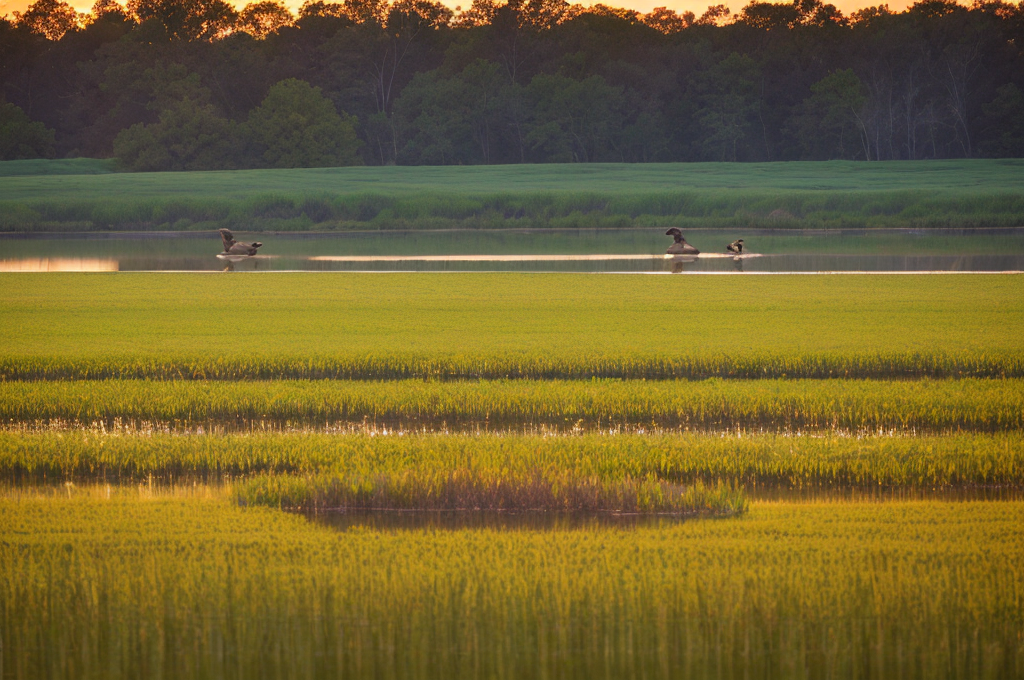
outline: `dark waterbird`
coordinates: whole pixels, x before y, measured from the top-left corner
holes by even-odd
[[[727,251],[731,252],[738,255],[743,253],[744,244],[744,239],[739,239],[727,245]]]
[[[697,255],[701,251],[687,243],[680,230],[673,227],[665,232],[666,235],[672,235],[674,238],[674,243],[667,249],[666,253],[674,255]]]
[[[222,227],[219,231],[221,236],[224,248],[224,253],[229,255],[252,256],[257,254],[257,249],[263,246],[261,242],[246,243],[235,240],[231,231]]]

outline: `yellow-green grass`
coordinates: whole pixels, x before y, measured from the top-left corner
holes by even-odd
[[[155,478],[160,483],[225,480],[262,474],[328,475],[369,487],[389,479],[423,479],[424,484],[462,474],[501,475],[520,478],[535,474],[607,481],[650,479],[679,484],[700,481],[756,488],[801,488],[838,489],[849,487],[936,489],[982,485],[1024,487],[1024,437],[1019,433],[866,437],[758,434],[636,434],[553,436],[529,435],[369,435],[365,434],[257,433],[228,435],[70,431],[0,432],[0,479],[22,483],[131,483]]]
[[[49,172],[48,164],[0,166],[0,176],[7,175],[0,187],[0,229],[10,231],[242,228],[291,230],[336,229],[684,226],[716,227],[757,226],[836,228],[847,227],[987,227],[1024,225],[1024,165],[1018,159],[875,163],[834,162],[747,164],[720,163],[543,165],[538,166],[333,168],[215,172],[138,173],[48,176],[25,174]],[[104,170],[83,162],[81,171]]]
[[[520,274],[281,274],[235,276],[215,274],[0,274],[0,379],[37,379],[132,377],[245,379],[287,378],[520,377],[543,378],[866,377],[1024,376],[1024,277],[1008,275],[904,276],[659,277]]]
[[[573,428],[654,428],[812,430],[995,431],[1024,428],[1024,381],[1013,379],[920,380],[907,382],[863,380],[779,380],[731,381],[711,379],[703,381],[548,380],[430,382],[418,380],[383,381],[274,381],[258,382],[121,380],[0,382],[0,423],[23,424],[115,425],[192,427],[213,425],[229,428],[307,428],[328,425],[373,424],[412,430]]]
[[[259,508],[238,508],[204,487],[168,495],[100,488],[62,490],[55,496],[10,491],[0,503],[0,629],[3,633],[5,678],[304,678],[317,677],[493,678],[822,678],[1015,678],[1024,675],[1024,506],[1017,502],[938,503],[934,502],[758,504],[738,519],[686,521],[628,530],[592,527],[568,531],[330,531],[297,516]]]

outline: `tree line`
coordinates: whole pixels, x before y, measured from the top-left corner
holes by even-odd
[[[222,0],[98,0],[90,13],[81,15],[62,0],[38,0],[25,11],[0,20],[0,159],[65,156],[116,157],[125,167],[138,170],[329,166],[355,164],[470,164],[573,162],[752,161],[839,159],[874,160],[1024,156],[1024,5],[985,0],[966,6],[947,0],[923,0],[902,13],[874,6],[848,16],[820,0],[795,0],[790,4],[751,2],[735,14],[720,4],[698,16],[659,8],[647,14],[599,5],[586,8],[559,0],[478,0],[454,11],[432,0],[308,0],[296,16],[274,0],[257,1],[237,10]]]

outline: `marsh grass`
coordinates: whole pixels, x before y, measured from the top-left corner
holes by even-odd
[[[763,493],[770,489],[904,489],[935,490],[980,487],[1024,487],[1024,439],[1019,432],[936,436],[865,436],[729,433],[537,435],[451,434],[374,434],[260,433],[227,435],[61,430],[38,432],[0,432],[0,479],[19,484],[108,483],[118,485],[218,482],[262,475],[290,475],[309,478],[328,473],[339,479],[361,480],[421,478],[433,485],[454,476],[480,480],[554,478],[561,474],[584,480],[654,480],[682,486],[696,482],[754,488]]]
[[[378,531],[354,528],[343,533],[320,527],[299,516],[259,507],[238,508],[221,495],[167,498],[135,491],[105,497],[102,490],[79,495],[0,498],[0,628],[4,633],[4,674],[13,678],[272,678],[311,677],[494,678],[817,678],[821,677],[1014,678],[1023,674],[1021,598],[1024,503],[865,503],[757,504],[741,517],[724,521],[688,521],[631,530],[593,527],[562,531]]]
[[[187,197],[127,199],[120,195],[94,199],[0,200],[0,231],[37,232],[208,230],[224,227],[255,232],[456,229],[609,229],[663,227],[726,229],[741,227],[751,229],[953,228],[959,229],[1016,227],[1024,223],[1024,200],[1019,193],[985,191],[966,199],[928,191],[835,192],[765,192],[749,190],[651,193],[611,198],[599,194],[575,193],[494,194],[475,198],[425,194],[401,196],[366,194],[353,196],[293,194],[269,194],[246,199]],[[786,218],[775,217],[776,210],[785,210]]]
[[[561,166],[496,166],[472,168],[379,168],[264,171],[99,174],[53,179],[43,176],[48,165],[11,167],[5,187],[0,189],[0,229],[10,231],[213,229],[287,230],[486,228],[610,228],[658,226],[728,228],[989,227],[1024,225],[1024,198],[1019,189],[1023,172],[1015,161],[945,161],[908,164],[793,163],[781,164],[684,164]],[[82,162],[83,173],[104,170]],[[784,219],[770,216],[778,210],[788,216]]]
[[[958,355],[925,351],[904,352],[870,353],[843,352],[794,354],[750,353],[745,355],[697,354],[678,356],[557,356],[510,354],[503,355],[411,356],[405,353],[326,357],[281,356],[177,357],[0,357],[0,380],[102,380],[106,379],[215,380],[222,381],[284,379],[397,380],[415,378],[439,380],[551,379],[574,380],[600,378],[652,380],[752,379],[775,378],[813,379],[832,378],[880,379],[1024,377],[1024,355],[1019,353],[965,354]]]
[[[533,274],[460,274],[456,276],[284,273],[238,276],[133,273],[116,275],[64,274],[0,274],[0,376],[5,380],[134,378],[239,380],[285,378],[401,379],[528,378],[546,379],[631,378],[830,378],[1012,377],[1024,375],[1020,338],[1024,336],[1024,276],[614,277]]]
[[[547,426],[560,429],[634,427],[716,429],[757,428],[775,430],[1003,431],[1024,428],[1024,386],[1020,380],[970,379],[902,382],[858,380],[782,380],[726,381],[715,379],[704,381],[529,381],[432,382],[415,380],[379,382],[325,381],[208,382],[204,381],[100,381],[0,382],[0,422],[11,424],[56,421],[87,425],[94,422],[159,423],[184,426],[215,425],[244,429],[281,428],[366,422],[411,430],[508,429]]]

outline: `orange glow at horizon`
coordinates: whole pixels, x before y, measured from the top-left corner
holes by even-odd
[[[722,0],[626,0],[620,2],[605,0],[603,4],[635,10],[642,13],[648,13],[656,7],[667,7],[681,13],[688,11],[694,12],[698,16],[704,12],[708,6],[724,2],[733,13],[738,13],[750,0],[731,1]],[[832,0],[832,4],[836,5],[845,15],[865,7],[886,4],[895,12],[903,11],[912,4],[914,0],[903,0],[867,2],[855,0]],[[0,0],[0,16],[12,16],[13,12],[23,11],[31,4],[32,0]],[[86,13],[90,11],[94,0],[68,0],[73,7],[80,12]],[[472,0],[449,0],[444,3],[454,9],[457,5],[466,8],[471,5]],[[284,0],[284,4],[295,13],[302,4],[303,0]],[[247,3],[227,0],[240,9]],[[594,2],[582,2],[587,6]]]

